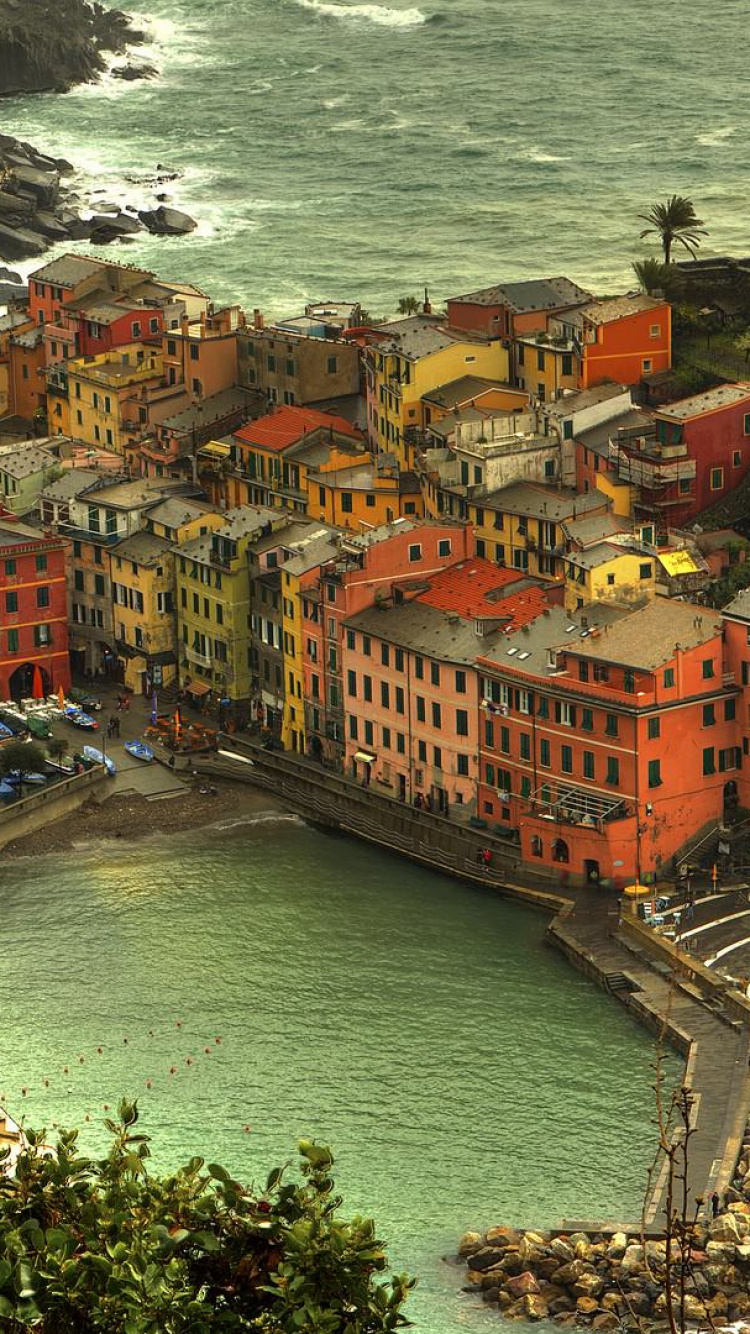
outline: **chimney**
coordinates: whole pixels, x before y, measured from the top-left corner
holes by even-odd
[[[189,335],[189,331],[190,323],[189,318],[187,314],[183,314],[181,318],[181,334],[186,337]]]
[[[253,327],[257,330],[263,330],[264,326],[264,318],[260,309],[256,307],[253,312]]]
[[[431,304],[429,300],[429,296],[427,287],[425,287],[425,291],[423,307],[423,313],[426,315],[432,315],[432,308]]]

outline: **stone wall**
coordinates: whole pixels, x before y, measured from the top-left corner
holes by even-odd
[[[96,792],[100,784],[107,780],[103,768],[96,768],[71,777],[19,800],[10,807],[0,811],[0,850],[13,841],[28,835],[77,809]]]

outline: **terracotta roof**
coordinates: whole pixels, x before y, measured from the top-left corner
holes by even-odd
[[[236,441],[275,451],[281,451],[296,443],[307,433],[323,427],[358,440],[362,439],[361,433],[345,418],[331,415],[311,408],[285,406],[248,424],[233,434]]]
[[[448,569],[431,578],[429,590],[419,596],[418,600],[446,612],[454,612],[466,619],[512,618],[512,627],[516,628],[535,619],[547,605],[546,591],[540,586],[532,584],[518,571],[499,567],[488,560],[480,558],[472,558]]]

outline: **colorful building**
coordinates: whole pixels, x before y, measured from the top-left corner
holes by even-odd
[[[269,402],[288,406],[321,404],[333,399],[356,398],[360,392],[360,352],[355,343],[336,337],[315,336],[279,326],[265,327],[261,312],[256,310],[252,326],[245,327],[238,334],[238,383],[263,392]]]
[[[17,700],[51,694],[61,687],[66,692],[70,686],[70,667],[68,651],[67,606],[65,563],[67,544],[63,538],[41,533],[5,514],[0,519],[0,700]]]
[[[617,886],[667,873],[693,836],[721,821],[728,782],[734,783],[742,759],[736,733],[737,688],[725,673],[721,621],[704,608],[656,597],[641,609],[624,614],[603,605],[572,615],[556,607],[500,642],[480,658],[482,727],[480,817],[518,835],[523,862],[581,880],[608,881]]]
[[[161,386],[163,371],[160,352],[139,342],[91,357],[76,357],[47,371],[47,410],[50,431],[75,437],[93,446],[102,446],[124,456],[129,443],[144,432],[138,409],[140,389]]]
[[[206,691],[214,691],[246,712],[251,694],[251,629],[248,549],[255,538],[268,535],[283,518],[269,509],[244,507],[226,512],[220,527],[185,542],[176,556],[175,575],[178,645],[178,678],[181,687],[192,687],[196,681]]]
[[[666,301],[642,294],[597,300],[577,309],[549,319],[546,330],[551,337],[575,341],[580,352],[580,372],[579,387],[584,390],[606,381],[627,385],[637,385],[646,376],[669,370],[671,366],[671,307]]]
[[[115,642],[120,666],[119,675],[125,685],[135,691],[148,693],[149,689],[171,684],[177,677],[177,631],[174,598],[174,554],[169,542],[146,531],[138,531],[110,550],[110,560]]]
[[[291,509],[304,514],[308,509],[307,472],[328,463],[346,467],[356,461],[369,459],[361,432],[345,419],[310,408],[281,407],[255,419],[233,433],[225,481],[227,501],[233,505],[252,504]],[[309,512],[316,514],[318,497],[315,496]]]
[[[42,442],[25,442],[8,451],[0,451],[0,507],[19,516],[26,515],[37,508],[39,496],[44,487],[58,476],[62,470],[60,460],[52,450],[44,448]]]
[[[615,465],[621,480],[636,489],[635,507],[638,513],[675,526],[688,524],[707,509],[724,500],[744,481],[750,471],[750,385],[724,384],[700,394],[663,406],[656,411],[647,430],[624,433],[616,442]]]
[[[442,317],[422,314],[378,326],[379,341],[366,349],[368,433],[374,448],[381,452],[392,452],[401,466],[410,467],[413,453],[407,433],[421,432],[425,424],[425,396],[440,386],[470,375],[490,380],[507,382],[509,369],[508,354],[500,336],[491,337],[459,332],[448,327]]]
[[[589,302],[592,295],[567,278],[559,276],[546,279],[536,279],[496,285],[461,296],[447,299],[448,321],[452,328],[512,340],[524,334],[532,334],[545,327],[548,318]]]

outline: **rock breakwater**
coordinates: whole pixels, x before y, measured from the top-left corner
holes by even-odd
[[[690,1223],[689,1242],[681,1249],[674,1237],[671,1242],[671,1265],[667,1265],[667,1240],[641,1237],[637,1231],[578,1231],[520,1230],[499,1225],[483,1233],[469,1232],[460,1240],[458,1257],[469,1266],[465,1290],[476,1294],[511,1321],[551,1321],[563,1328],[584,1327],[600,1332],[621,1329],[643,1332],[668,1328],[667,1279],[672,1291],[672,1307],[678,1324],[711,1326],[750,1322],[750,1124],[746,1132],[735,1176],[718,1216]]]

